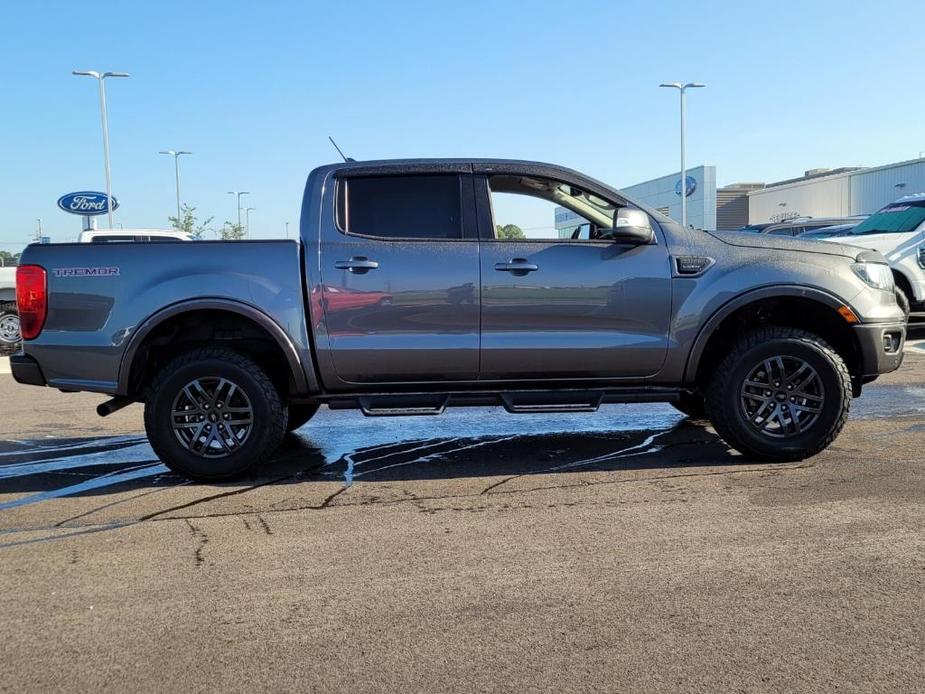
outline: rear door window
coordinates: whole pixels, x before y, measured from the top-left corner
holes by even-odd
[[[460,180],[459,175],[402,175],[398,176],[369,176],[346,178],[339,182],[337,194],[338,228],[347,234],[389,239],[462,239]]]

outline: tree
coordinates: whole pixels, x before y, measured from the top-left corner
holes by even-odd
[[[244,229],[243,225],[227,221],[226,221],[220,230],[219,233],[222,240],[240,240],[244,238]]]
[[[0,251],[0,266],[10,267],[18,265],[21,253],[14,254],[7,251]]]
[[[514,224],[509,224],[505,225],[496,225],[496,239],[526,239],[525,235],[522,229],[518,226]]]
[[[209,226],[215,217],[211,217],[198,224],[196,213],[196,208],[184,203],[181,209],[181,214],[179,218],[175,216],[169,216],[168,220],[174,229],[190,234],[192,238],[199,240],[203,238],[204,234],[209,230]]]

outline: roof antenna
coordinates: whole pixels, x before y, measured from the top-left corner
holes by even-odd
[[[328,138],[331,143],[335,148],[344,160],[346,162],[354,162],[355,159],[347,157],[340,148],[331,136],[328,136]]]

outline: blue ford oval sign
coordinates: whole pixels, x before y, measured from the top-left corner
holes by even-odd
[[[57,204],[60,209],[68,213],[85,216],[108,214],[107,197],[105,193],[90,191],[67,193],[58,199]],[[119,206],[118,201],[112,196],[112,208],[114,212]]]
[[[686,184],[685,197],[691,196],[697,188],[697,184],[695,179],[691,176],[686,176]],[[681,180],[676,181],[675,190],[676,195],[681,196]]]

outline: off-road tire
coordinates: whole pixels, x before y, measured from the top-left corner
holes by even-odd
[[[830,445],[842,430],[848,418],[852,391],[851,377],[843,359],[820,337],[804,330],[779,326],[770,326],[757,329],[741,337],[714,369],[706,400],[710,420],[717,433],[733,448],[752,459],[780,461],[802,460],[818,453]],[[762,360],[776,356],[789,357],[803,360],[815,369],[821,380],[825,395],[818,419],[804,432],[783,438],[773,439],[759,432],[748,420],[740,403],[742,386],[752,369]]]
[[[148,439],[155,452],[171,470],[195,480],[212,481],[233,478],[266,461],[277,449],[287,429],[287,409],[276,387],[260,366],[248,357],[228,349],[214,348],[198,348],[184,354],[165,365],[154,379],[147,391],[144,418]],[[238,449],[220,458],[205,458],[187,449],[180,441],[172,426],[172,409],[175,401],[185,386],[197,379],[209,379],[222,378],[229,380],[245,393],[251,405],[253,425],[245,440]]]
[[[288,418],[287,431],[291,432],[297,430],[306,423],[316,414],[320,407],[318,403],[300,403],[298,404],[290,404],[288,410]]]
[[[672,403],[673,407],[692,419],[698,420],[707,419],[707,414],[705,397],[701,392],[691,393],[686,392],[681,394],[676,402]]]

